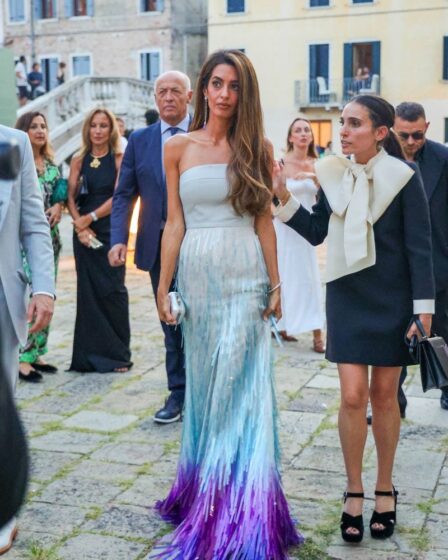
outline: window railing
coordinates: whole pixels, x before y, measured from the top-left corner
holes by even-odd
[[[294,98],[296,107],[324,107],[328,109],[332,107],[339,107],[357,95],[362,94],[380,94],[381,88],[381,80],[379,74],[374,74],[369,79],[357,80],[353,78],[347,78],[336,80],[329,80],[323,77],[319,77],[309,80],[298,80],[294,82]]]

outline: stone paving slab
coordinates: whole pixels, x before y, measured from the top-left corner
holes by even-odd
[[[143,465],[150,461],[156,461],[162,457],[163,453],[163,449],[162,445],[158,444],[153,445],[141,443],[124,442],[122,443],[115,443],[106,445],[92,454],[92,458],[106,461],[136,465]]]
[[[89,508],[83,508],[70,505],[63,505],[38,501],[36,500],[27,507],[21,517],[21,525],[25,527],[29,530],[36,533],[46,533],[62,537],[83,523],[89,511]]]
[[[114,501],[125,504],[133,504],[151,509],[157,501],[164,498],[168,493],[172,483],[172,478],[165,476],[161,477],[156,474],[150,476],[146,475],[139,476],[139,477],[131,487],[119,495]]]
[[[58,479],[51,483],[44,489],[39,497],[40,501],[64,505],[88,506],[97,505],[104,505],[113,499],[122,492],[122,488],[117,484],[110,482],[105,484],[95,479],[89,479],[82,477],[78,477],[71,473],[65,477]]]
[[[124,414],[119,415],[101,411],[83,410],[67,419],[63,422],[64,427],[69,428],[76,428],[85,429],[102,432],[113,432],[121,430],[138,420],[138,417],[134,415]]]
[[[31,479],[43,482],[49,481],[62,469],[67,467],[80,459],[82,455],[74,453],[70,453],[39,450],[33,449],[31,453]]]
[[[138,467],[133,465],[97,461],[89,459],[84,459],[73,468],[72,472],[75,476],[103,481],[103,483],[111,482],[122,483],[132,483],[138,475]]]
[[[41,450],[67,452],[80,453],[82,454],[89,453],[105,442],[109,441],[108,437],[104,435],[63,430],[57,430],[44,435],[32,438],[30,444],[32,448]]]
[[[112,536],[106,536],[94,534],[81,534],[66,541],[63,546],[59,549],[58,554],[62,560],[136,560],[145,549],[145,545],[120,538]]]
[[[105,510],[97,519],[88,521],[83,525],[82,529],[90,532],[104,532],[123,537],[150,539],[156,537],[164,525],[159,516],[152,512],[147,508],[131,506],[117,505],[113,505]]]

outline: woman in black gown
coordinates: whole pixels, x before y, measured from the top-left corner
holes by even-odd
[[[353,160],[338,156],[329,156],[316,164],[316,173],[322,188],[318,202],[310,213],[297,202],[277,178],[275,191],[280,203],[275,214],[314,245],[321,243],[328,234],[327,269],[327,358],[338,364],[341,392],[341,404],[339,414],[339,430],[348,481],[344,499],[345,504],[341,522],[342,539],[351,542],[359,542],[363,536],[362,500],[364,496],[362,480],[362,460],[367,433],[366,410],[369,397],[372,405],[372,427],[376,445],[378,465],[375,495],[375,509],[370,522],[371,537],[388,538],[394,531],[397,493],[392,483],[393,464],[400,431],[400,415],[396,396],[401,366],[411,362],[403,336],[416,334],[415,323],[408,329],[411,318],[417,314],[429,333],[434,309],[434,284],[432,268],[429,213],[423,186],[414,166],[404,162],[400,146],[393,131],[394,109],[386,100],[375,96],[362,95],[349,102],[342,112],[340,137],[344,156],[351,155]],[[368,366],[373,366],[369,385]]]
[[[105,108],[96,108],[88,115],[83,124],[81,151],[72,158],[69,179],[68,208],[73,219],[74,233],[73,239],[77,276],[77,308],[71,370],[83,372],[126,372],[132,366],[130,350],[130,332],[127,290],[125,286],[125,267],[110,267],[108,260],[108,252],[110,248],[110,217],[113,194],[122,157],[118,131],[114,115]]]

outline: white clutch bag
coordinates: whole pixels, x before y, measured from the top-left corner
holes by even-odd
[[[169,292],[168,295],[170,303],[170,312],[174,317],[176,321],[176,325],[179,325],[185,317],[186,309],[185,304],[182,299],[178,292]]]

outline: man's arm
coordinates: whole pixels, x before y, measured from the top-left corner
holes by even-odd
[[[131,135],[121,165],[118,183],[113,196],[111,219],[111,249],[109,252],[109,262],[111,266],[120,266],[124,264],[126,260],[126,256],[129,231],[129,226],[133,207],[135,200],[138,195],[138,185],[135,167],[135,148],[134,135]]]
[[[25,135],[22,153],[21,180],[21,204],[20,227],[20,240],[25,253],[31,272],[33,296],[28,309],[28,321],[34,320],[34,324],[31,330],[35,332],[42,329],[50,322],[53,312],[55,287],[54,278],[54,258],[49,225],[44,212],[42,197],[38,183],[32,151],[29,139]]]

